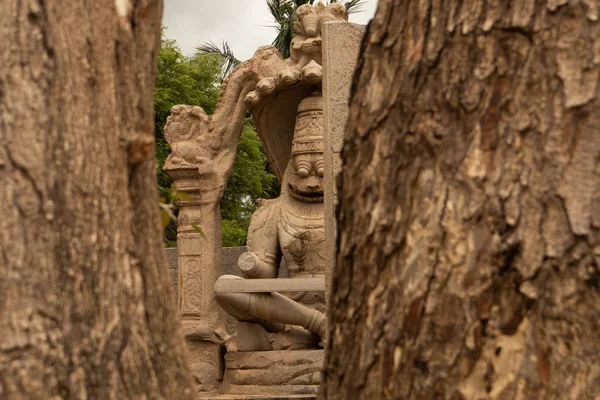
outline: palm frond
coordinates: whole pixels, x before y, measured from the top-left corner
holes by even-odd
[[[241,62],[240,60],[236,58],[228,43],[224,40],[221,47],[219,47],[211,41],[209,41],[195,48],[197,51],[205,54],[209,54],[218,55],[221,60],[221,67],[223,71],[222,79],[224,80]]]
[[[362,9],[365,5],[365,1],[363,0],[349,0],[344,3],[347,12],[350,14],[362,11]]]
[[[288,0],[267,0],[267,5],[269,12],[276,22],[277,26],[285,25],[287,22],[291,14],[295,9],[292,2]]]
[[[308,0],[267,0],[267,6],[269,11],[275,22],[275,27],[277,34],[272,44],[278,49],[284,58],[289,57],[290,51],[290,44],[294,34],[293,26],[294,24],[294,14],[297,6],[297,2],[306,1]]]

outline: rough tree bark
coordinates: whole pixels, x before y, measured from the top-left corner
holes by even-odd
[[[600,27],[597,2],[582,0],[459,1],[455,0],[381,1],[364,42],[353,89],[349,122],[346,132],[339,209],[339,251],[333,280],[330,337],[324,391],[327,399],[599,399],[600,393],[600,102],[597,89],[600,70]]]
[[[153,84],[160,37],[162,0],[41,0],[19,1],[0,1],[0,237],[0,398],[54,399],[59,398],[121,399],[130,398],[192,398],[169,285],[159,222],[153,150]]]

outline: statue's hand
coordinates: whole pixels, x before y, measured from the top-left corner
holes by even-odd
[[[244,275],[248,278],[273,278],[277,276],[276,271],[274,267],[265,262],[261,260],[256,253],[252,252],[246,252],[241,255],[238,259],[238,266]]]
[[[251,252],[246,252],[241,255],[238,259],[238,266],[244,275],[249,278],[260,278],[260,267],[259,269],[260,260],[256,254]]]

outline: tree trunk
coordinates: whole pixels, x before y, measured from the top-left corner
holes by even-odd
[[[600,70],[600,28],[597,2],[583,0],[455,1],[403,1],[381,0],[364,42],[353,90],[343,158],[339,213],[339,248],[332,289],[330,337],[324,391],[328,399],[593,399],[600,395],[600,110],[597,93]]]
[[[2,0],[0,18],[0,398],[52,399],[57,398],[121,399],[130,398],[191,398],[189,380],[169,285],[159,221],[153,143],[153,86],[160,36],[162,0],[38,0],[20,1]]]

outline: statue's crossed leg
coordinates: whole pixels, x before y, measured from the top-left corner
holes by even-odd
[[[277,292],[263,293],[224,293],[219,288],[226,287],[229,280],[245,279],[240,277],[231,275],[224,275],[217,280],[215,294],[217,302],[231,315],[235,317],[238,321],[259,323],[270,332],[278,332],[284,330],[284,324],[300,326],[314,333],[318,334],[322,341],[326,339],[326,319],[324,314],[295,301]]]

